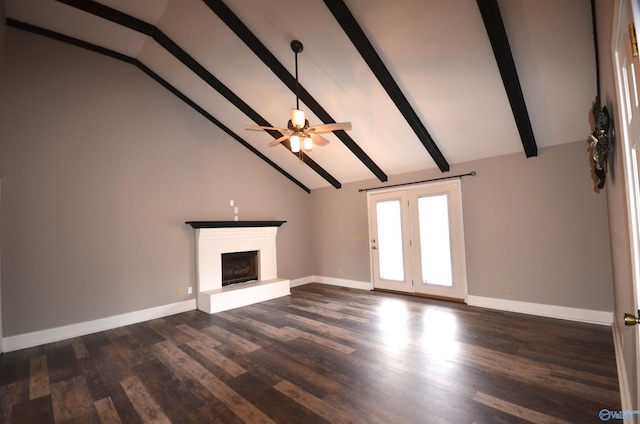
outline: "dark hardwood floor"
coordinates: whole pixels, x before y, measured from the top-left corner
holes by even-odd
[[[453,303],[421,298],[311,284],[292,289],[290,296],[213,315],[195,311],[19,351],[0,355],[0,423],[328,423],[562,423],[598,423],[601,409],[617,410],[621,408],[611,329],[607,327],[486,310]]]

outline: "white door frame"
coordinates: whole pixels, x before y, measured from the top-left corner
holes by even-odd
[[[637,172],[639,165],[636,160],[640,158],[640,132],[638,124],[640,117],[640,109],[635,103],[635,95],[632,99],[627,94],[623,61],[618,49],[627,49],[622,51],[628,54],[630,46],[628,42],[629,30],[624,21],[625,15],[631,6],[632,20],[640,23],[640,11],[635,1],[625,0],[617,0],[614,10],[614,21],[611,47],[614,65],[614,74],[616,86],[616,93],[619,119],[615,122],[621,124],[618,133],[618,144],[623,150],[623,161],[625,181],[625,192],[629,232],[630,252],[632,271],[631,290],[633,294],[629,311],[618,311],[637,314],[640,307],[639,300],[640,293],[638,289],[640,281],[640,218],[638,206],[640,202],[640,176]],[[636,325],[635,332],[636,367],[640,367],[640,325]],[[624,382],[623,386],[635,385],[637,397],[634,404],[640,407],[640,381],[637,376],[627,376],[635,380],[630,382]],[[621,393],[623,408],[633,409],[633,401],[628,391],[629,387],[621,387],[628,392]],[[636,112],[633,120],[628,119],[634,108]],[[633,63],[637,66],[640,61],[631,59]],[[634,71],[640,73],[640,66]],[[627,82],[630,76],[626,75]]]

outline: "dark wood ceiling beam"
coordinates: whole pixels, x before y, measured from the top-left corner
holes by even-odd
[[[283,175],[308,193],[310,193],[310,189],[292,176],[215,118],[185,95],[138,60],[134,58],[94,44],[39,27],[9,18],[7,18],[6,22],[8,26],[23,30],[92,51],[133,65],[137,67],[187,104],[207,119],[259,157]]]
[[[292,92],[296,94],[296,80],[266,47],[251,31],[226,5],[222,0],[203,0],[207,5],[273,72]],[[382,182],[387,181],[387,176],[344,130],[333,132],[371,172]],[[323,123],[332,123],[336,122],[305,88],[300,83],[299,88],[299,97]]]
[[[511,107],[525,153],[527,157],[537,156],[537,147],[522,90],[506,32],[499,8],[496,0],[477,0],[477,1],[502,79]]]
[[[324,0],[324,2],[352,42],[405,119],[429,153],[439,168],[443,172],[449,171],[449,165],[433,139],[419,118],[402,91],[399,87],[362,29],[346,5],[342,0]]]
[[[60,2],[124,26],[153,38],[160,45],[182,63],[251,119],[258,125],[274,127],[270,123],[232,91],[178,45],[155,26],[119,11],[91,0],[55,0]],[[307,155],[303,153],[301,157],[304,163],[306,164],[334,187],[341,188],[341,183]],[[283,134],[276,131],[267,131],[273,138],[280,138]],[[280,143],[285,147],[290,150],[287,143]],[[298,157],[298,153],[291,153]]]

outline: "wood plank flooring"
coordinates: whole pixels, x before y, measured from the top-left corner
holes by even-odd
[[[487,310],[437,300],[311,284],[291,289],[293,295],[213,315],[195,311],[1,355],[0,360],[0,423],[526,423],[598,423],[600,409],[621,410],[611,328]]]

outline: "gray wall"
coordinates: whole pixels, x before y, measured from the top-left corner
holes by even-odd
[[[231,220],[230,198],[240,207],[240,219],[287,219],[278,236],[279,275],[291,279],[314,275],[370,282],[366,195],[357,189],[381,184],[375,180],[318,190],[309,195],[272,169],[131,65],[9,28],[6,49],[6,86],[2,96],[0,147],[0,177],[2,181],[2,297],[5,320],[5,337],[172,303],[188,298],[176,296],[176,288],[195,284],[194,231],[182,222],[193,219]],[[614,310],[605,196],[593,192],[585,140],[550,149],[541,149],[539,158],[525,159],[521,153],[454,166],[449,174],[477,171],[479,175],[462,180],[469,294],[605,311]],[[442,176],[436,169],[390,177],[389,184]],[[508,281],[516,287],[511,294],[504,289]]]
[[[476,171],[478,176],[463,178],[462,187],[468,283],[468,292],[472,295],[602,311],[613,311],[612,278],[605,194],[594,193],[589,162],[588,144],[586,140],[540,150],[538,157],[529,159],[522,153],[480,160],[452,167],[451,175]],[[339,191],[329,189],[313,190],[312,195],[315,230],[314,235],[315,275],[370,282],[366,193],[359,193],[357,189],[382,185],[377,181],[371,180],[355,184],[347,184]],[[393,176],[387,184],[424,180],[443,176],[436,170]],[[514,292],[506,292],[507,282],[514,285]],[[356,234],[362,234],[362,241],[354,241]],[[590,106],[585,104],[585,120]]]
[[[270,167],[132,65],[8,27],[6,36],[5,77],[0,126],[0,177],[2,181],[2,291],[5,337],[139,310],[185,300],[189,296],[176,296],[177,289],[195,285],[194,230],[183,222],[189,220],[233,220],[229,200],[233,199],[240,210],[240,220],[287,220],[277,233],[279,276],[296,279],[312,273],[311,257],[297,253],[310,250],[306,219],[310,206],[309,195]]]
[[[621,141],[619,139],[614,157],[610,161],[610,171],[605,189],[608,203],[614,289],[614,303],[615,319],[621,332],[624,363],[626,367],[626,373],[630,380],[629,391],[630,397],[633,402],[637,401],[636,387],[635,383],[638,375],[637,369],[635,348],[636,344],[636,327],[625,327],[622,323],[625,312],[633,313],[634,309],[631,267],[629,230],[625,192],[625,181]],[[614,118],[619,118],[616,96],[613,61],[611,50],[613,18],[615,2],[607,0],[596,0],[599,54],[600,58],[601,104],[606,105]],[[639,409],[637,403],[632,409]],[[616,123],[619,128],[619,119]]]

